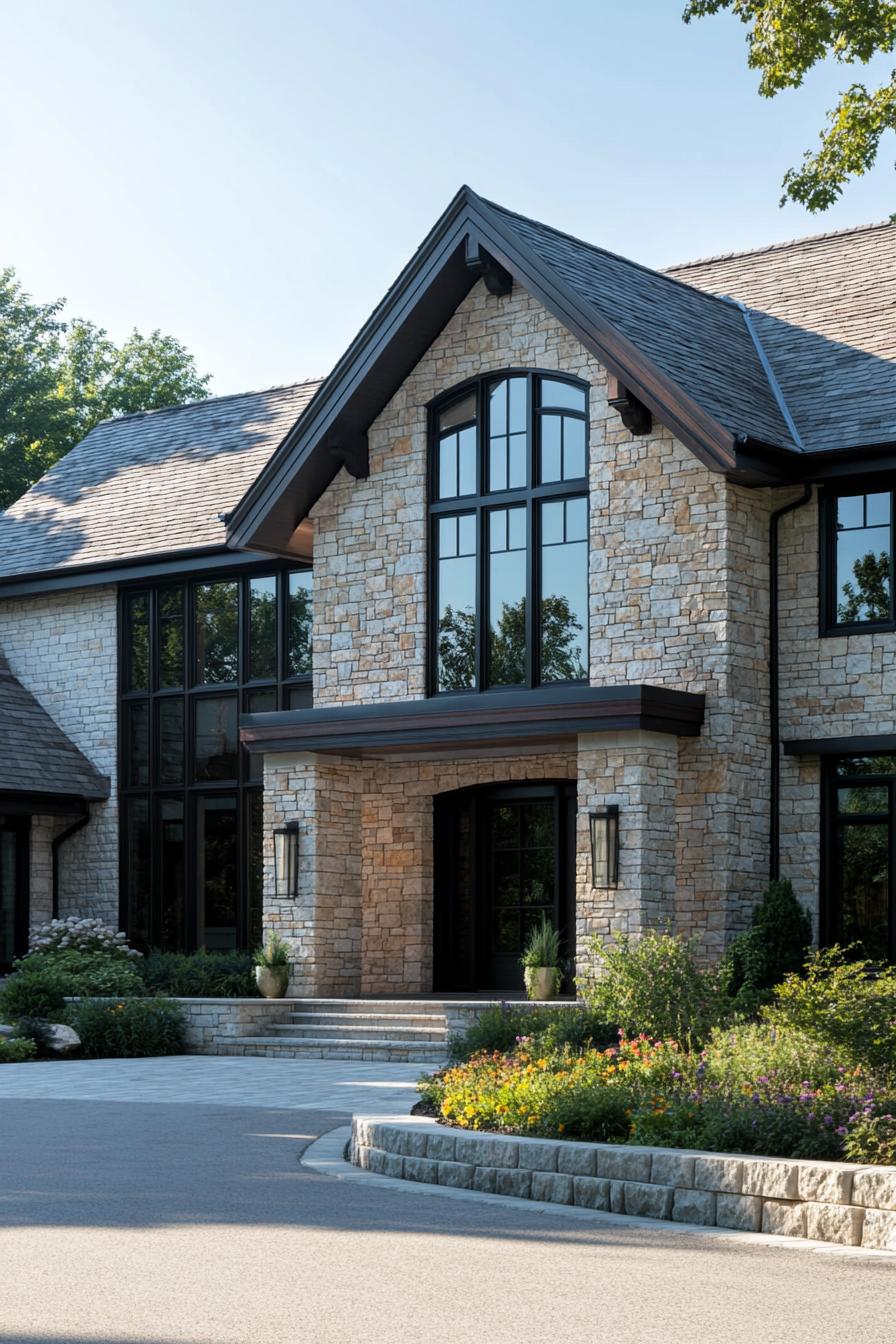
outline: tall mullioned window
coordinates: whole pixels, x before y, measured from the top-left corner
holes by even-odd
[[[434,693],[463,692],[588,680],[588,388],[578,381],[554,375],[514,372],[471,382],[439,401],[432,413],[430,500],[431,572],[431,688]]]
[[[830,632],[858,627],[893,628],[896,618],[893,581],[894,565],[894,494],[891,489],[834,494],[825,499],[825,543],[823,554],[823,590],[826,594],[822,625]]]
[[[312,571],[273,569],[269,571],[124,590],[121,597],[121,655],[120,682],[122,917],[133,940],[140,946],[179,950],[200,947],[219,950],[252,946],[260,940],[262,897],[262,785],[259,758],[251,758],[238,744],[239,714],[308,707],[311,703]]]

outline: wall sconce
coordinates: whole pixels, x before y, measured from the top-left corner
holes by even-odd
[[[592,885],[597,888],[610,888],[618,886],[619,830],[619,807],[615,805],[608,805],[601,809],[590,812],[589,816],[591,845],[592,871]]]
[[[299,825],[298,821],[289,821],[283,827],[277,828],[273,832],[274,850],[275,893],[277,897],[296,899],[298,894],[298,851]]]

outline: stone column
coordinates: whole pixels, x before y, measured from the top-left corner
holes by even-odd
[[[605,939],[620,933],[636,935],[644,930],[673,924],[675,903],[676,799],[678,766],[677,737],[638,730],[608,734],[581,734],[578,747],[576,894],[576,954],[579,971],[589,963],[588,943],[593,934]],[[589,812],[607,804],[619,805],[619,880],[617,888],[597,889],[592,886]]]
[[[361,800],[364,770],[358,760],[309,753],[266,755],[264,775],[264,931],[276,930],[291,943],[293,950],[290,996],[352,996],[359,993],[361,974]],[[298,899],[277,897],[274,889],[273,829],[293,819],[299,822]]]

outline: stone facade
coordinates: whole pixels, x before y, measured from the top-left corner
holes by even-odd
[[[91,804],[89,825],[69,839],[60,852],[60,915],[79,914],[99,917],[118,925],[117,691],[117,608],[115,587],[108,586],[0,601],[0,644],[15,675],[98,770],[113,781],[109,800]],[[49,918],[52,904],[52,839],[72,823],[72,817],[33,817],[31,833],[31,922]]]

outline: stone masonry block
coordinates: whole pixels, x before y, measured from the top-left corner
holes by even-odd
[[[613,1180],[609,1182],[610,1207],[610,1211],[617,1214],[621,1214],[625,1212],[625,1181]]]
[[[864,1212],[861,1208],[835,1203],[807,1202],[805,1206],[806,1212],[806,1234],[810,1239],[854,1246],[861,1245]]]
[[[426,1154],[427,1134],[424,1129],[404,1129],[396,1131],[396,1140],[389,1146],[406,1156],[423,1158]]]
[[[596,1152],[593,1148],[573,1143],[565,1142],[557,1148],[557,1170],[562,1173],[578,1176],[594,1176],[596,1168]]]
[[[557,1144],[547,1143],[520,1143],[518,1150],[518,1164],[520,1168],[532,1171],[548,1172],[557,1171]]]
[[[455,1150],[455,1159],[479,1166],[503,1167],[514,1168],[518,1166],[519,1144],[506,1139],[490,1138],[481,1138],[465,1135],[456,1137]]]
[[[452,1161],[455,1157],[455,1138],[454,1134],[428,1133],[427,1138],[425,1156],[441,1161]]]
[[[669,1187],[638,1182],[624,1182],[624,1210],[627,1215],[658,1219],[670,1219],[674,1191]]]
[[[763,1233],[796,1237],[806,1237],[806,1205],[772,1198],[764,1200],[762,1210],[761,1229]]]
[[[438,1182],[438,1169],[439,1165],[436,1161],[422,1157],[409,1156],[404,1158],[404,1178],[407,1180],[434,1184]]]
[[[693,1156],[670,1152],[653,1152],[651,1160],[650,1182],[654,1184],[672,1186],[678,1188],[687,1188],[693,1186],[695,1161]]]
[[[473,1189],[483,1193],[495,1193],[495,1184],[496,1168],[485,1166],[476,1166],[474,1170],[472,1186]]]
[[[475,1169],[471,1164],[450,1161],[438,1161],[438,1184],[455,1188],[471,1188],[473,1184],[473,1178]]]
[[[743,1182],[743,1193],[757,1195],[778,1200],[793,1200],[797,1197],[799,1169],[794,1163],[746,1159],[744,1163]]]
[[[530,1197],[532,1172],[517,1169],[497,1168],[495,1175],[495,1193],[508,1196],[512,1196],[525,1199]]]
[[[720,1227],[744,1231],[759,1231],[762,1219],[762,1200],[757,1196],[722,1193],[718,1193],[716,1200],[716,1224]]]
[[[866,1168],[857,1171],[853,1179],[852,1194],[852,1203],[862,1206],[896,1212],[896,1168]]]
[[[713,1192],[678,1187],[674,1192],[671,1217],[673,1221],[710,1226],[715,1224],[715,1208],[717,1195]]]
[[[621,1147],[600,1147],[597,1152],[597,1176],[613,1179],[650,1183],[651,1153]]]
[[[694,1186],[701,1189],[738,1195],[742,1192],[743,1172],[743,1160],[720,1156],[709,1156],[695,1158],[694,1179]]]
[[[870,1208],[865,1211],[861,1246],[876,1249],[896,1250],[896,1213]]]
[[[798,1172],[798,1197],[805,1201],[814,1201],[827,1204],[848,1204],[852,1202],[851,1197],[854,1168],[842,1168],[836,1165],[801,1165]]]
[[[531,1188],[531,1199],[536,1200],[564,1204],[573,1204],[573,1177],[553,1172],[543,1172],[537,1171],[532,1173]]]
[[[574,1189],[574,1201],[577,1206],[606,1211],[610,1208],[610,1182],[605,1179],[582,1176],[573,1177]]]

